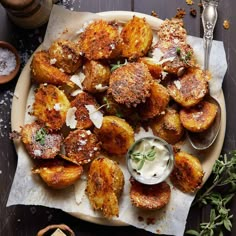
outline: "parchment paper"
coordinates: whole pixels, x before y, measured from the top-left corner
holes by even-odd
[[[53,190],[47,187],[38,176],[31,174],[31,170],[33,166],[32,161],[26,153],[22,144],[19,144],[18,153],[18,164],[8,201],[7,206],[19,204],[28,205],[40,205],[60,209],[66,212],[72,213],[74,215],[81,213],[93,218],[96,217],[101,217],[100,213],[93,211],[84,192],[86,185],[86,175],[74,186],[61,190]],[[187,216],[192,202],[194,198],[194,194],[185,194],[171,186],[171,199],[168,205],[164,208],[158,211],[148,212],[142,211],[132,206],[129,197],[129,180],[130,176],[125,165],[125,158],[122,157],[118,160],[125,176],[125,187],[122,195],[120,199],[120,213],[119,218],[114,218],[114,220],[118,220],[142,229],[158,234],[164,234],[181,236],[184,232]],[[51,15],[44,41],[42,46],[46,49],[50,46],[51,42],[59,37],[74,39],[86,21],[87,22],[97,19],[102,17],[95,14],[89,13],[84,13],[72,12],[58,6],[54,6]],[[214,80],[210,81],[211,93],[216,96],[221,89],[222,83],[227,67],[225,53],[223,43],[214,41],[212,47],[210,65],[210,69],[213,75]],[[202,39],[189,36],[188,39],[190,44],[194,49],[200,64],[203,64],[203,54]],[[207,153],[194,152],[186,142],[183,148],[196,154],[200,158]],[[32,104],[33,90],[31,89],[28,100],[28,104]],[[146,136],[150,136],[150,130],[147,134],[143,129],[140,135],[135,138]],[[25,123],[29,123],[32,118],[26,115]],[[147,224],[147,221],[151,221],[151,224]]]

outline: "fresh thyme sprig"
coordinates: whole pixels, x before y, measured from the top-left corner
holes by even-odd
[[[117,61],[117,64],[113,64],[109,65],[111,66],[111,72],[112,72],[122,66],[126,65],[127,64],[127,60],[126,58],[124,63],[122,63],[119,61]]]
[[[176,50],[177,57],[178,55],[181,61],[184,61],[184,63],[190,66],[191,66],[189,63],[190,58],[191,59],[192,54],[189,50],[186,54],[182,52],[181,48],[177,47]]]
[[[156,151],[154,146],[152,146],[151,149],[150,149],[146,152],[140,153],[142,152],[137,152],[131,153],[131,159],[137,163],[138,163],[138,165],[137,170],[141,170],[146,160],[147,161],[153,161],[155,159]]]
[[[233,216],[230,212],[230,209],[228,208],[228,204],[235,195],[236,185],[236,150],[229,153],[221,156],[216,162],[213,168],[212,174],[209,180],[201,191],[199,191],[197,195],[193,204],[199,203],[201,205],[211,205],[210,217],[209,222],[205,222],[200,224],[200,231],[192,230],[187,230],[186,234],[198,236],[211,236],[216,235],[223,236],[223,231],[226,230],[231,231],[232,225],[231,220]],[[217,191],[221,187],[221,192]],[[223,191],[225,187],[228,191]]]
[[[46,144],[45,143],[45,141],[47,133],[45,129],[43,128],[39,128],[41,129],[37,130],[35,138],[36,141],[38,142],[42,145]]]

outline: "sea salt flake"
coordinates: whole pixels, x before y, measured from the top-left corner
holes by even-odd
[[[5,48],[0,48],[0,75],[7,75],[9,74],[15,69],[16,65],[16,58],[14,54],[14,53],[9,50]]]
[[[71,107],[73,108],[69,108],[66,115],[66,125],[72,129],[76,128],[77,122],[76,118],[75,113],[77,109],[76,107]]]
[[[85,105],[85,106],[89,113],[89,117],[91,121],[92,121],[96,128],[101,128],[103,119],[103,114],[99,111],[97,109],[94,105]]]
[[[42,155],[42,151],[40,150],[36,150],[38,149],[34,150],[34,155],[37,156],[41,156]]]

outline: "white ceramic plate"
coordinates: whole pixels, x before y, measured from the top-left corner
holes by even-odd
[[[30,72],[30,68],[31,58],[24,68],[19,78],[15,89],[12,106],[11,121],[12,126],[12,130],[20,131],[20,127],[24,125],[26,110],[27,99],[31,85]],[[222,111],[221,128],[217,138],[214,144],[208,149],[204,151],[205,158],[201,160],[205,173],[203,182],[205,182],[211,173],[215,160],[219,158],[223,144],[225,135],[226,123],[226,117],[225,102],[222,90],[218,98]],[[113,20],[115,19],[122,23],[125,23],[135,15],[139,17],[145,17],[147,21],[151,26],[153,30],[157,30],[163,20],[159,19],[145,14],[133,12],[123,11],[111,11],[107,12],[97,13],[104,17],[108,20]],[[122,226],[127,225],[121,221],[113,220],[109,221],[105,219],[96,217],[91,217],[84,214],[78,214],[67,212],[70,214],[78,218],[91,222],[104,225]],[[15,142],[16,152],[23,144],[20,142]]]

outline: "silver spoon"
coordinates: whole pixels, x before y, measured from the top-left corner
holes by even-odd
[[[203,0],[203,7],[202,20],[204,31],[204,70],[208,71],[209,67],[209,60],[212,43],[213,37],[213,33],[214,29],[217,19],[218,15],[217,12],[218,0]],[[220,129],[221,117],[221,109],[220,105],[216,99],[208,95],[207,99],[208,101],[213,103],[217,105],[218,109],[216,117],[213,124],[205,131],[200,133],[194,133],[188,132],[188,137],[191,144],[195,149],[199,150],[203,150],[209,148],[214,142],[218,134]]]

